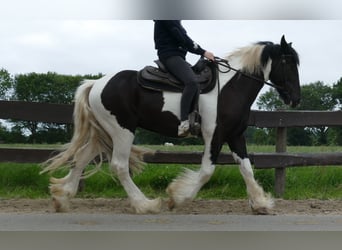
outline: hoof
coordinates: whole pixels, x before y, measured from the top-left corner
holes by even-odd
[[[55,210],[55,212],[60,213],[67,212],[69,210],[69,206],[67,201],[66,198],[60,198],[58,199],[55,197],[52,198],[52,203]]]
[[[145,214],[154,213],[152,214],[160,213],[162,205],[162,201],[161,198],[159,198],[152,200],[148,200],[142,203],[135,203],[131,204],[131,205],[133,209],[136,214]]]
[[[261,207],[259,208],[252,208],[252,211],[254,215],[270,215],[274,214],[270,211],[271,210],[265,207]]]
[[[176,206],[176,205],[173,199],[171,197],[168,202],[168,206],[169,210],[173,210]]]
[[[273,209],[274,205],[274,201],[270,196],[268,193],[263,199],[260,199],[256,202],[252,200],[249,200],[249,204],[252,210],[253,214],[258,215],[274,215]]]
[[[273,204],[273,203],[268,204],[264,206],[256,206],[254,205],[253,207],[253,203],[250,202],[250,206],[253,214],[256,215],[274,215],[273,210],[272,212]]]
[[[162,199],[160,198],[158,198],[152,201],[156,202],[155,203],[155,207],[150,210],[151,213],[160,213],[162,206]]]

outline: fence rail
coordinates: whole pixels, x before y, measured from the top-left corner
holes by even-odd
[[[287,130],[288,127],[342,126],[342,111],[278,111],[274,112],[262,111],[252,111],[249,120],[249,126],[272,128],[277,128],[277,135],[275,149],[275,153],[251,153],[250,158],[255,168],[264,169],[275,168],[275,192],[278,197],[283,195],[285,188],[285,179],[286,175],[285,171],[287,167],[294,167],[320,165],[321,166],[342,165],[342,153],[313,153],[291,154],[286,152]],[[9,119],[66,124],[72,123],[72,119],[73,105],[12,101],[0,101],[0,119]],[[56,151],[51,149],[36,149],[0,148],[0,162],[35,163],[42,162],[48,159]],[[149,163],[162,163],[197,164],[201,162],[202,152],[179,152],[157,151],[153,154],[149,154],[145,155],[144,160]],[[234,163],[231,153],[221,153],[218,160],[218,164],[232,164]]]

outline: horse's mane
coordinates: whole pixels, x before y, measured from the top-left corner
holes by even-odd
[[[265,45],[258,44],[254,44],[255,45],[240,48],[233,52],[227,57],[228,61],[235,59],[238,59],[242,67],[242,70],[250,74],[259,73],[262,68],[261,60],[260,60],[263,49]]]
[[[288,51],[283,52],[280,45],[271,42],[265,41],[261,41],[263,42],[258,42],[252,45],[240,48],[233,52],[227,57],[228,61],[233,59],[238,59],[241,65],[243,71],[247,73],[254,74],[260,73],[261,71],[266,65],[269,59],[279,58],[283,54],[291,55],[295,57],[294,58],[297,64],[299,64],[299,58],[297,53],[290,45]]]

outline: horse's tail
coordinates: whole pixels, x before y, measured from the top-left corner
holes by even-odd
[[[102,165],[103,159],[103,153],[109,162],[112,158],[113,144],[111,138],[97,121],[93,113],[89,104],[89,94],[96,81],[91,80],[86,80],[78,88],[75,95],[75,100],[73,117],[74,125],[74,131],[73,136],[70,142],[64,146],[64,148],[60,153],[43,163],[44,168],[40,173],[53,172],[62,168],[72,168],[81,157],[90,157],[84,155],[84,149],[90,146],[93,152],[93,155],[98,155],[100,159],[96,162],[96,166],[94,169],[84,173],[83,178],[88,177],[98,171]],[[130,168],[133,172],[137,172],[141,171],[143,164],[143,156],[146,150],[133,146],[130,157]],[[89,159],[90,161],[94,159]]]

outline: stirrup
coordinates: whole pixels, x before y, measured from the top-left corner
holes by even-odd
[[[190,129],[189,130],[191,134],[191,135],[195,136],[199,136],[201,133],[201,118],[197,110],[196,110],[189,114]]]
[[[189,132],[190,132],[189,127],[190,127],[189,120],[184,120],[186,121],[182,121],[178,127],[178,136],[180,137],[184,137],[188,136]]]

